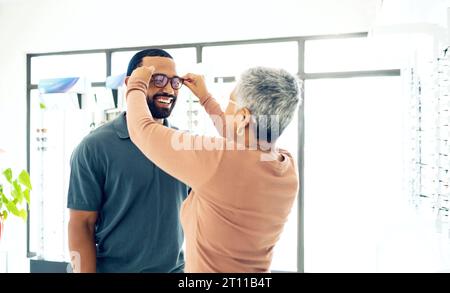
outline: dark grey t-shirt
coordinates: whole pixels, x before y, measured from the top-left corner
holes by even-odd
[[[71,170],[68,197],[68,208],[77,210],[98,211],[95,235],[97,247],[97,272],[182,272],[184,268],[184,260],[182,248],[183,234],[179,218],[179,209],[188,192],[187,186],[164,172],[146,158],[130,140],[124,112],[119,117],[87,135],[74,151],[71,158]]]

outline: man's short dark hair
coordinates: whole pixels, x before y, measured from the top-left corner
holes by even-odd
[[[127,76],[129,76],[132,74],[133,70],[137,68],[141,63],[143,58],[148,56],[153,57],[165,57],[173,59],[173,58],[169,53],[164,50],[160,49],[146,49],[136,53],[131,59],[128,66],[127,72]]]

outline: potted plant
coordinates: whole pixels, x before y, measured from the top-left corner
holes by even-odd
[[[28,172],[24,170],[16,177],[14,177],[11,168],[4,170],[0,179],[0,242],[2,235],[5,221],[10,214],[26,220],[27,216],[26,207],[24,203],[30,203],[30,192],[32,188]]]

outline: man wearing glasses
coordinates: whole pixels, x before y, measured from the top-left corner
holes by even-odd
[[[114,120],[97,129],[83,139],[72,154],[70,182],[68,194],[68,207],[70,211],[69,234],[69,247],[74,260],[72,264],[74,272],[184,272],[184,257],[182,249],[183,239],[182,227],[179,222],[179,208],[189,192],[187,186],[164,172],[146,158],[130,140],[124,112]],[[136,53],[129,62],[125,84],[135,68],[142,66],[154,66],[156,69],[147,92],[147,105],[153,116],[162,124],[169,126],[168,119],[176,103],[178,91],[183,84],[183,79],[177,76],[175,64],[171,56],[166,51],[158,49],[148,49]]]

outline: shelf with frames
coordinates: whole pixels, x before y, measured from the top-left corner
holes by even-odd
[[[413,67],[408,71],[410,103],[410,120],[412,124],[410,128],[411,145],[410,152],[410,177],[408,186],[414,206],[433,214],[437,221],[441,222],[440,227],[446,227],[450,238],[450,218],[449,214],[450,206],[450,120],[450,50],[448,46],[441,53],[430,65],[430,71],[418,73]]]

